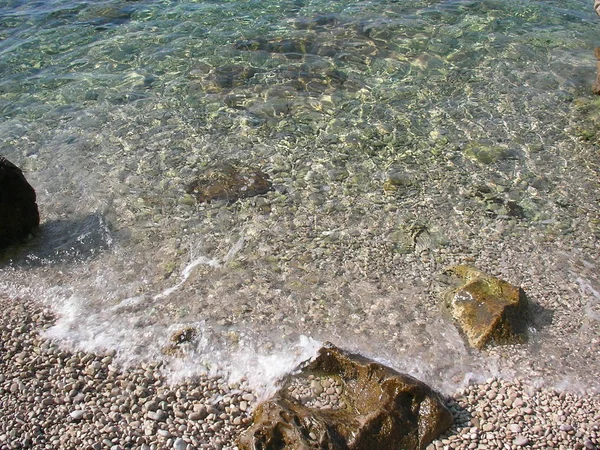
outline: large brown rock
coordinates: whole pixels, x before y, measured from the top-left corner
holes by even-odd
[[[444,299],[444,306],[450,315],[466,338],[470,346],[481,349],[487,345],[519,343],[526,341],[526,332],[531,318],[529,304],[522,289],[507,282],[481,272],[473,267],[461,265],[447,269],[462,280],[461,285],[447,292]]]
[[[343,450],[410,450],[423,449],[435,438],[449,428],[452,423],[452,415],[446,408],[437,393],[423,383],[407,375],[401,374],[390,368],[361,356],[347,353],[327,343],[314,361],[307,363],[295,374],[288,376],[274,397],[258,406],[254,414],[254,423],[239,439],[239,448],[247,450],[305,450],[310,449]],[[328,396],[327,391],[336,393]]]
[[[16,166],[0,155],[0,248],[6,247],[12,244],[17,243],[28,237],[39,225],[40,218],[36,201],[36,194],[34,190],[25,178],[21,170]]]

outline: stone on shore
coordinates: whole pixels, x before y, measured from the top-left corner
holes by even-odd
[[[495,277],[485,274],[470,266],[459,265],[447,269],[463,281],[460,286],[451,290],[445,294],[444,306],[460,330],[464,335],[470,346],[480,349],[488,345],[498,345],[525,342],[527,327],[530,320],[529,304],[523,290]]]
[[[36,202],[36,195],[35,191],[25,178],[21,170],[16,166],[0,155],[0,249],[22,241],[28,237],[39,225],[40,220],[38,208]]]
[[[188,186],[187,192],[195,197],[198,202],[210,202],[216,200],[225,200],[232,203],[241,198],[246,198],[266,193],[271,189],[272,185],[267,174],[256,168],[237,165],[230,163],[222,163],[207,170],[192,182]]]
[[[314,361],[303,364],[299,372],[288,376],[274,397],[258,406],[254,414],[254,423],[239,439],[240,449],[330,449],[370,450],[422,449],[452,425],[452,415],[446,408],[437,393],[422,382],[361,356],[347,353],[327,343]],[[319,391],[319,399],[328,390],[332,390],[328,400],[320,401],[296,395],[301,385],[305,385],[315,396]]]

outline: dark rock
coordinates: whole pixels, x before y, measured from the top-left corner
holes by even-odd
[[[214,200],[226,200],[231,203],[241,198],[247,198],[266,193],[271,189],[272,185],[267,174],[258,169],[251,167],[245,167],[228,163],[222,163],[215,167],[207,170],[202,174],[198,178],[188,185],[187,192],[195,197],[200,202],[210,202]]]
[[[40,220],[38,208],[36,202],[36,194],[34,190],[25,178],[21,170],[16,166],[3,157],[0,157],[0,248],[6,247],[12,244],[20,242],[29,236],[39,225]]]
[[[327,343],[314,361],[305,363],[297,374],[288,376],[282,387],[273,398],[258,406],[253,416],[254,424],[239,437],[239,449],[253,450],[304,449],[351,450],[403,450],[423,449],[435,438],[449,428],[452,423],[452,416],[435,392],[422,382],[361,356],[349,354]],[[341,395],[346,406],[340,409],[326,409],[308,406],[306,401],[296,399],[291,393],[291,387],[299,383],[309,386],[332,378],[343,387]]]
[[[483,273],[469,266],[460,265],[449,268],[448,271],[459,277],[464,282],[458,287],[453,289],[446,293],[444,301],[444,306],[472,347],[482,349],[485,345],[519,343],[526,341],[526,331],[531,319],[529,304],[522,289],[507,282]]]
[[[214,81],[219,88],[224,89],[229,89],[247,84],[249,80],[253,78],[259,72],[258,70],[248,66],[232,65],[218,66],[214,71]]]

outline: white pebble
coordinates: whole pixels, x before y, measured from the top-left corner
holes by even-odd
[[[70,415],[73,420],[79,420],[83,418],[84,412],[83,410],[75,410],[71,412]]]
[[[528,438],[524,436],[518,436],[514,439],[513,443],[518,446],[524,446],[528,444],[529,442]]]
[[[173,449],[178,450],[185,450],[187,446],[187,443],[181,438],[176,438],[173,444]]]

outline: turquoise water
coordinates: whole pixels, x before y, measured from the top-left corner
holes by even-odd
[[[325,339],[379,358],[449,391],[467,379],[494,374],[529,377],[533,382],[590,390],[600,374],[600,285],[597,267],[599,210],[597,164],[600,103],[591,95],[599,26],[590,1],[295,1],[179,2],[175,1],[35,2],[0,1],[0,153],[21,167],[36,190],[43,221],[40,234],[22,249],[7,251],[0,269],[0,286],[13,298],[29,296],[52,305],[60,317],[50,336],[86,349],[117,348],[124,364],[139,358],[160,358],[172,332],[184,326],[195,326],[199,337],[185,349],[185,358],[167,358],[173,371],[224,370],[265,379],[272,366],[290,367]],[[466,262],[522,286],[540,309],[528,346],[488,353],[471,352],[439,313],[438,303],[444,284],[443,267]],[[271,178],[273,190],[259,197],[199,205],[188,192],[188,185],[214,163],[226,161],[259,168]]]

